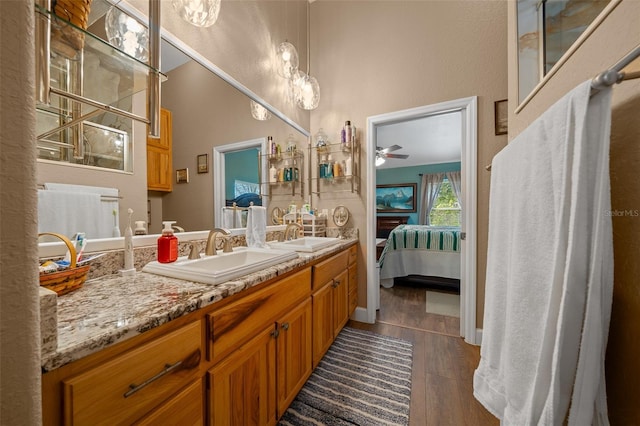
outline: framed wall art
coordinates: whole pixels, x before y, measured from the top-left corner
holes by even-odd
[[[376,185],[376,211],[379,213],[404,212],[417,212],[417,183],[405,183],[403,184],[392,184]]]

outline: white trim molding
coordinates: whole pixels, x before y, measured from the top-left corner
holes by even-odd
[[[477,96],[470,97],[374,116],[368,117],[366,147],[368,156],[365,160],[368,179],[365,188],[366,198],[371,205],[367,210],[367,236],[368,246],[366,252],[367,278],[367,303],[366,316],[359,312],[358,318],[364,316],[364,322],[374,323],[379,300],[379,282],[376,266],[376,251],[373,247],[375,239],[376,209],[372,205],[375,199],[376,177],[374,162],[376,142],[376,128],[382,125],[401,122],[449,112],[460,111],[462,119],[462,154],[461,161],[463,209],[462,230],[467,236],[462,245],[461,256],[461,306],[460,333],[467,343],[476,344],[478,337],[476,331],[476,282],[477,221],[476,217],[477,207]]]

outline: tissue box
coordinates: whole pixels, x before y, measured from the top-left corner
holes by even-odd
[[[57,328],[57,293],[44,287],[39,287],[40,311],[41,352],[43,355],[56,351],[57,347],[57,339],[58,335]]]

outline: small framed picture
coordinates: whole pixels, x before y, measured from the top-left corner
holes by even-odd
[[[502,135],[508,133],[508,100],[503,100],[497,101],[494,103],[495,125],[495,135]]]
[[[197,173],[201,174],[202,173],[208,173],[209,169],[208,156],[208,154],[202,154],[197,156]]]
[[[185,169],[177,169],[176,172],[176,183],[180,184],[181,183],[189,183],[189,173],[188,168],[183,168]]]

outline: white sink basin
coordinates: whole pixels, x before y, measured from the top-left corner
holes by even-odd
[[[266,268],[285,261],[299,257],[295,251],[238,247],[231,253],[223,253],[219,251],[217,255],[203,257],[199,259],[190,260],[185,256],[172,263],[160,263],[154,260],[143,267],[142,271],[175,278],[210,284],[219,284]]]
[[[322,237],[303,237],[301,238],[280,242],[273,242],[268,244],[272,247],[276,249],[293,250],[301,252],[313,252],[331,246],[340,242],[340,238]]]

